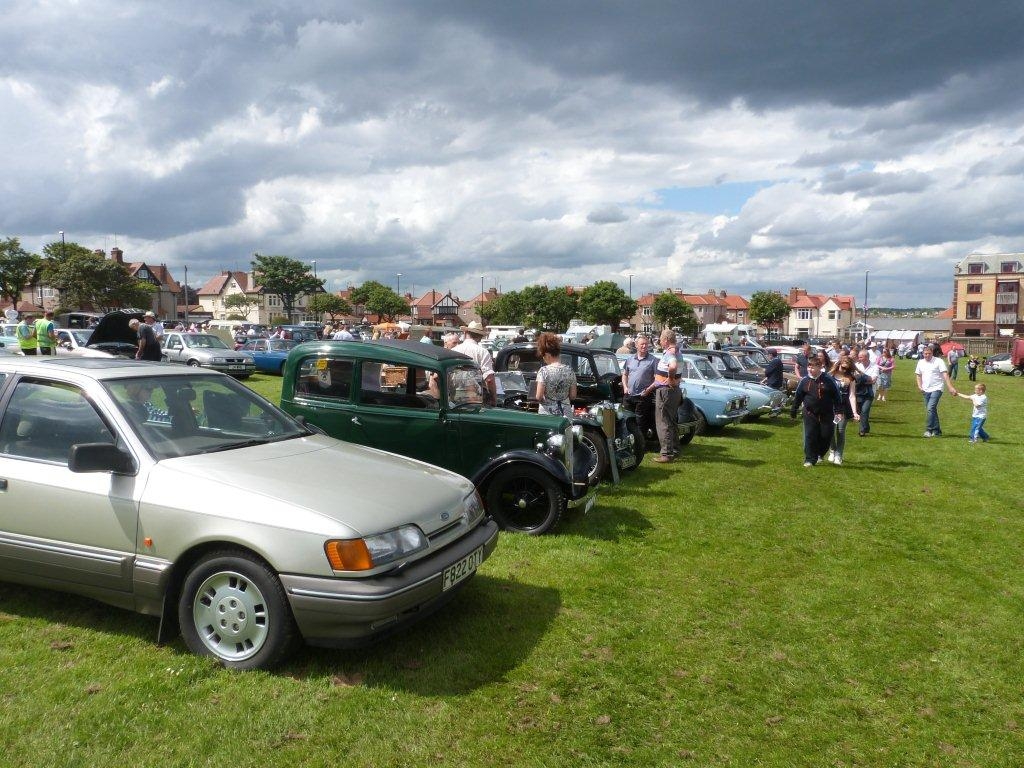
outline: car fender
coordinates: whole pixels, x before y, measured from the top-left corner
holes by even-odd
[[[539,467],[550,473],[557,480],[571,490],[572,482],[564,465],[560,462],[547,455],[537,451],[523,450],[510,450],[491,458],[469,478],[477,488],[483,488],[493,475],[502,468],[516,464],[526,464]]]

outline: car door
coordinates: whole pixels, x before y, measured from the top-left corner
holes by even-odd
[[[182,362],[185,348],[182,339],[182,335],[178,333],[170,333],[165,336],[164,345],[162,351],[169,361]]]
[[[136,540],[139,498],[142,485],[135,477],[102,473],[78,473],[68,470],[68,453],[74,443],[119,441],[111,421],[78,386],[57,380],[23,377],[10,388],[0,419],[0,569],[21,581],[88,593],[92,591],[130,592]]]
[[[437,399],[427,392],[429,371],[417,366],[394,364],[383,361],[362,360],[359,367],[358,390],[356,398],[357,410],[351,421],[352,428],[350,432],[353,441],[443,466],[449,466],[444,428]]]
[[[302,360],[294,370],[293,396],[287,410],[294,415],[304,417],[309,423],[319,427],[331,436],[345,441],[365,444],[365,435],[360,428],[356,405],[353,401],[356,364],[352,359],[338,355],[322,356],[311,355]]]

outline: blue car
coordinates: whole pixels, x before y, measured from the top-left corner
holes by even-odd
[[[290,351],[298,342],[292,340],[274,339],[254,339],[244,343],[240,349],[249,352],[254,359],[257,372],[271,373],[279,375],[283,374],[284,365]]]
[[[751,397],[749,392],[721,378],[706,359],[697,355],[679,354],[679,373],[688,396],[698,411],[697,435],[704,434],[708,428],[719,428],[742,421],[748,415]]]

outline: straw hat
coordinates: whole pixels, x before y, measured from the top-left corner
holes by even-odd
[[[487,335],[489,331],[488,327],[482,325],[477,321],[473,320],[468,326],[462,326],[460,330],[464,333],[467,333],[476,336],[483,336]]]

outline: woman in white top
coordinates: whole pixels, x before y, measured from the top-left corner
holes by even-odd
[[[536,396],[539,403],[539,413],[567,416],[572,416],[571,400],[577,396],[577,384],[574,371],[560,361],[560,340],[552,333],[541,333],[537,340],[537,352],[545,365],[538,370]]]

